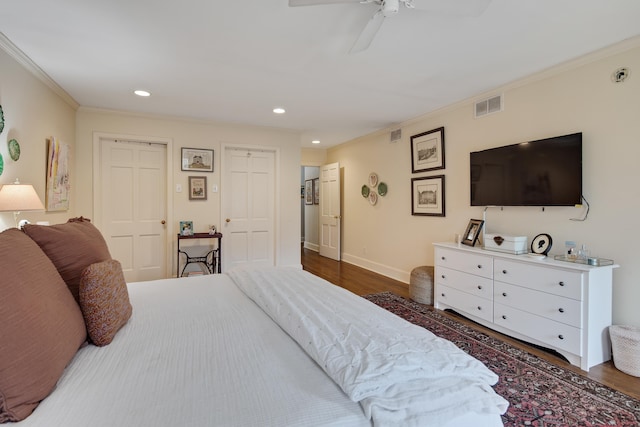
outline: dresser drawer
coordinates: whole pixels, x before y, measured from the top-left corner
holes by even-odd
[[[581,344],[581,330],[577,328],[513,308],[505,305],[496,303],[494,310],[494,323],[501,326],[524,335],[535,339],[553,348],[566,351],[582,357]]]
[[[539,266],[502,259],[496,259],[494,262],[494,276],[495,280],[529,288],[551,294],[558,295],[577,300],[582,300],[582,276],[580,272],[575,272],[543,266]]]
[[[483,277],[440,266],[437,266],[435,279],[438,284],[445,285],[451,288],[454,288],[489,300],[493,298],[493,280]]]
[[[441,266],[460,271],[488,278],[493,278],[493,258],[489,256],[438,248],[435,254],[435,261],[437,266]]]
[[[494,301],[501,304],[524,311],[571,326],[581,328],[581,302],[574,299],[549,294],[496,281],[494,285]]]
[[[490,322],[493,320],[493,302],[489,300],[461,291],[457,289],[442,285],[438,285],[436,298],[440,304],[444,304],[461,312],[478,317]]]

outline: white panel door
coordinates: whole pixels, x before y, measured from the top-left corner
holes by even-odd
[[[275,152],[227,147],[224,154],[223,200],[223,236],[224,248],[222,261],[225,268],[232,268],[236,266],[247,264],[265,266],[275,266],[275,245],[274,234],[275,212]]]
[[[101,145],[101,181],[102,231],[112,256],[122,264],[127,282],[159,279],[167,277],[166,251],[167,245],[166,224],[166,145],[156,144],[102,140]]]
[[[339,162],[321,166],[320,171],[320,219],[319,223],[320,229],[319,238],[320,242],[319,255],[340,261],[341,257],[341,191],[340,168]]]

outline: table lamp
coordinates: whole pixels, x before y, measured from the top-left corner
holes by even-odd
[[[16,228],[18,228],[18,215],[23,211],[43,211],[45,208],[32,185],[28,184],[21,184],[17,178],[15,183],[3,185],[0,189],[0,212],[8,212],[13,211],[14,215],[14,220]]]

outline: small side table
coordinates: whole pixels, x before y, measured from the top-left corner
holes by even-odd
[[[223,236],[221,233],[210,234],[208,233],[194,233],[191,235],[177,235],[177,267],[176,269],[177,277],[182,277],[184,271],[189,264],[194,263],[204,264],[211,274],[216,273],[221,274],[221,240]],[[190,256],[187,252],[180,250],[180,241],[187,239],[210,239],[215,237],[217,240],[217,248],[210,250],[205,256]],[[182,271],[180,271],[180,254],[184,254],[186,258]]]

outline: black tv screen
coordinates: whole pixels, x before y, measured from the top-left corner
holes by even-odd
[[[471,206],[571,206],[582,203],[582,132],[568,135],[516,144],[470,153]]]

